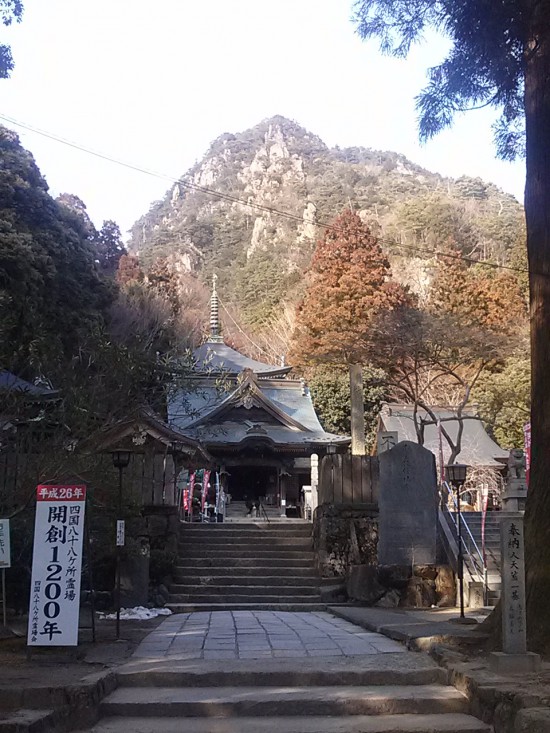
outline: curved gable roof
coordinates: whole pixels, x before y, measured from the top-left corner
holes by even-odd
[[[291,366],[279,366],[266,364],[247,357],[222,342],[207,341],[194,351],[197,372],[224,372],[236,375],[246,369],[250,369],[256,374],[266,377],[282,376],[290,372]]]
[[[463,432],[460,453],[456,461],[472,466],[501,467],[507,462],[509,452],[501,448],[487,433],[481,419],[473,409],[463,411]],[[407,440],[417,442],[413,413],[415,409],[411,404],[385,404],[380,414],[381,422],[384,430],[398,432],[398,441]],[[438,406],[430,408],[442,423],[452,440],[457,440],[459,425],[456,410]],[[437,424],[427,423],[424,430],[424,446],[437,456],[439,455],[440,438]],[[441,443],[444,461],[448,459],[450,452],[449,445],[443,436]],[[419,409],[420,416],[430,419],[426,413]]]

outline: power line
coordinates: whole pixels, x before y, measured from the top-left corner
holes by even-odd
[[[248,335],[241,327],[233,317],[219,297],[218,294],[218,300],[223,309],[229,318],[241,334],[257,349],[259,353],[263,353],[266,357],[270,355],[261,347],[251,339]]]
[[[178,177],[147,169],[142,167],[113,157],[15,119],[0,112],[0,119],[11,124],[114,164],[154,177],[178,184],[190,190],[199,192],[212,197],[266,213],[273,214],[303,224],[309,224],[337,232],[343,232],[342,228],[331,223],[302,216],[272,207],[238,198],[238,197],[189,182]],[[386,237],[376,237],[378,242],[387,246],[424,255],[431,258],[436,257],[448,258],[495,269],[500,269],[518,273],[529,274],[528,269],[486,261],[477,260],[473,258],[458,254],[422,248],[415,245],[407,245]]]

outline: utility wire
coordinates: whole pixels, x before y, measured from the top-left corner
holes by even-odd
[[[186,181],[179,177],[150,170],[97,151],[15,119],[0,112],[0,119],[8,123],[104,160],[140,173],[175,183],[187,189],[199,192],[212,197],[266,213],[273,214],[303,224],[309,224],[337,232],[344,232],[342,228],[331,223],[320,220],[312,219],[286,211],[247,200]],[[387,246],[431,257],[439,257],[461,261],[490,268],[510,271],[518,273],[529,274],[528,269],[486,261],[479,260],[459,254],[423,248],[413,245],[403,244],[387,237],[376,237],[377,241]]]
[[[242,335],[261,353],[269,357],[269,354],[264,349],[255,342],[250,337],[241,327],[233,317],[219,297],[218,294],[218,301],[227,315],[231,321]]]

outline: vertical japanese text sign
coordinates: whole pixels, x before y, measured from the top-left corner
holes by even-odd
[[[510,654],[524,654],[526,650],[525,572],[524,565],[524,533],[523,514],[502,512],[500,524],[501,539],[502,575],[502,626],[503,652]]]
[[[29,614],[28,645],[43,646],[75,646],[78,642],[78,632],[82,555],[86,490],[86,486],[70,486],[38,485],[37,490],[37,501]]]
[[[11,568],[10,538],[9,519],[0,519],[0,569]]]

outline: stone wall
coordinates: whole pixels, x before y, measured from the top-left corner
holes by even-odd
[[[357,601],[365,605],[383,607],[429,608],[433,606],[446,607],[455,605],[456,586],[453,571],[447,566],[430,565],[420,566],[393,566],[357,565],[350,568],[346,580],[346,595],[349,601]]]
[[[390,566],[377,564],[378,534],[378,515],[371,505],[322,504],[315,510],[313,522],[313,540],[318,569],[323,580],[322,587],[323,598],[328,602],[350,600],[366,605],[389,607],[410,607],[453,606],[455,602],[455,579],[451,569],[445,565],[424,565]]]
[[[376,564],[378,535],[378,525],[377,512],[373,511],[372,505],[323,504],[315,509],[313,524],[313,542],[316,553],[318,570],[323,578],[345,578],[352,565],[365,564]]]
[[[150,604],[161,607],[168,601],[168,587],[171,582],[172,569],[177,558],[179,523],[177,510],[170,506],[149,507],[143,508],[143,516],[127,521],[127,541],[124,549],[121,571],[121,605],[127,607]]]

